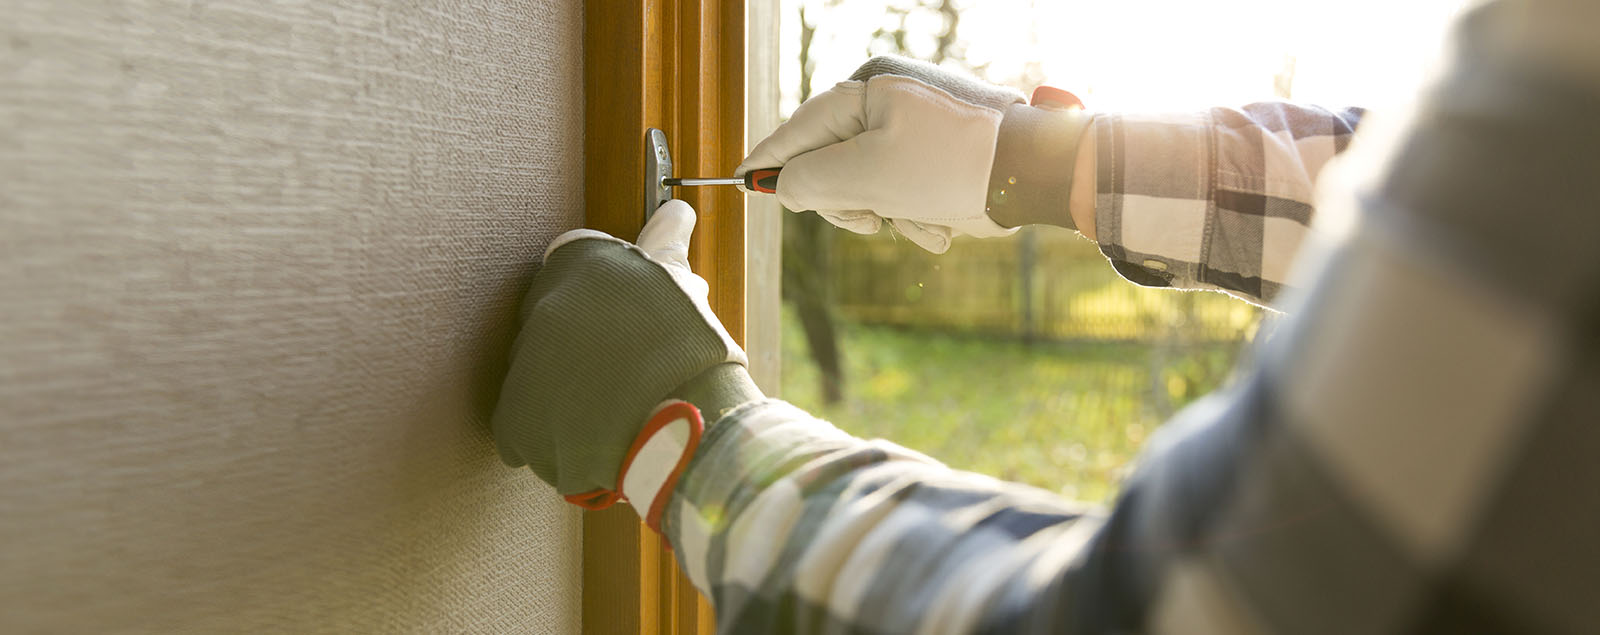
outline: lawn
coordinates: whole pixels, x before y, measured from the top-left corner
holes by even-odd
[[[1107,502],[1146,439],[1177,408],[1223,383],[1242,347],[1236,343],[1209,343],[1178,346],[1136,342],[1047,343],[1030,345],[1013,338],[964,335],[844,323],[841,344],[845,357],[845,401],[829,407],[821,403],[817,370],[809,358],[797,321],[786,313],[783,334],[782,397],[858,436],[886,438],[930,455],[955,467],[1031,484],[1083,501]]]

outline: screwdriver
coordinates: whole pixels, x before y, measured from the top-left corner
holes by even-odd
[[[770,168],[764,169],[752,170],[742,177],[710,178],[664,178],[661,183],[666,186],[701,186],[724,185],[742,185],[750,191],[773,194],[776,190],[781,168]]]

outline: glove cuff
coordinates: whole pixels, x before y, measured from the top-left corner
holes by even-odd
[[[686,401],[670,399],[661,403],[652,413],[630,447],[619,472],[616,490],[600,489],[566,496],[565,500],[586,509],[597,510],[608,508],[620,500],[626,500],[653,531],[660,532],[660,516],[677,482],[693,457],[704,431],[704,422],[699,410]]]
[[[1030,224],[1046,224],[1075,229],[1069,205],[1079,141],[1093,120],[1093,115],[1080,110],[1056,110],[1018,104],[1008,107],[999,129],[994,160],[990,175],[986,203],[989,218],[1004,227],[1012,228]]]
[[[709,423],[714,423],[734,407],[766,397],[756,385],[745,366],[740,363],[729,362],[716,365],[700,373],[682,385],[668,393],[667,398],[688,401],[702,412]]]
[[[660,532],[660,517],[679,479],[693,458],[705,429],[704,412],[711,413],[714,421],[734,407],[764,398],[741,363],[723,363],[706,370],[673,391],[671,397],[657,406],[633,441],[621,465],[614,490],[600,489],[567,496],[567,501],[588,509],[603,509],[623,500],[628,502],[651,529]]]
[[[634,508],[649,528],[660,534],[660,518],[671,493],[694,455],[704,431],[704,422],[699,409],[688,402],[674,399],[665,401],[653,412],[631,447],[619,474],[618,485],[622,495]]]

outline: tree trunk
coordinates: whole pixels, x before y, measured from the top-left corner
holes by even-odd
[[[819,370],[822,396],[826,404],[835,404],[843,400],[843,375],[838,335],[831,309],[830,276],[827,256],[831,226],[813,213],[787,213],[784,219],[783,238],[783,296],[793,307],[801,323],[810,355]],[[803,5],[800,10],[801,37],[800,58],[801,73],[800,96],[802,102],[811,96],[815,64],[809,53],[816,26],[806,20],[806,13]]]

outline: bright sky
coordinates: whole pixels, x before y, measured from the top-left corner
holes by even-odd
[[[1292,99],[1333,107],[1352,105],[1378,109],[1404,99],[1421,80],[1441,44],[1442,32],[1465,0],[965,0],[958,32],[973,66],[988,64],[987,78],[1003,82],[1022,76],[1029,62],[1038,62],[1047,83],[1075,92],[1094,110],[1185,110],[1274,99],[1274,76],[1293,61]],[[782,0],[782,110],[785,116],[798,104],[799,7],[803,4],[819,28],[812,53],[818,61],[813,89],[820,92],[848,75],[865,58],[873,30],[892,25],[885,16],[885,4],[910,4],[913,0],[843,0],[838,7],[825,7],[825,0]],[[925,57],[933,48],[932,35],[942,29],[938,13],[928,12],[911,23],[923,37],[912,39],[913,52]]]

